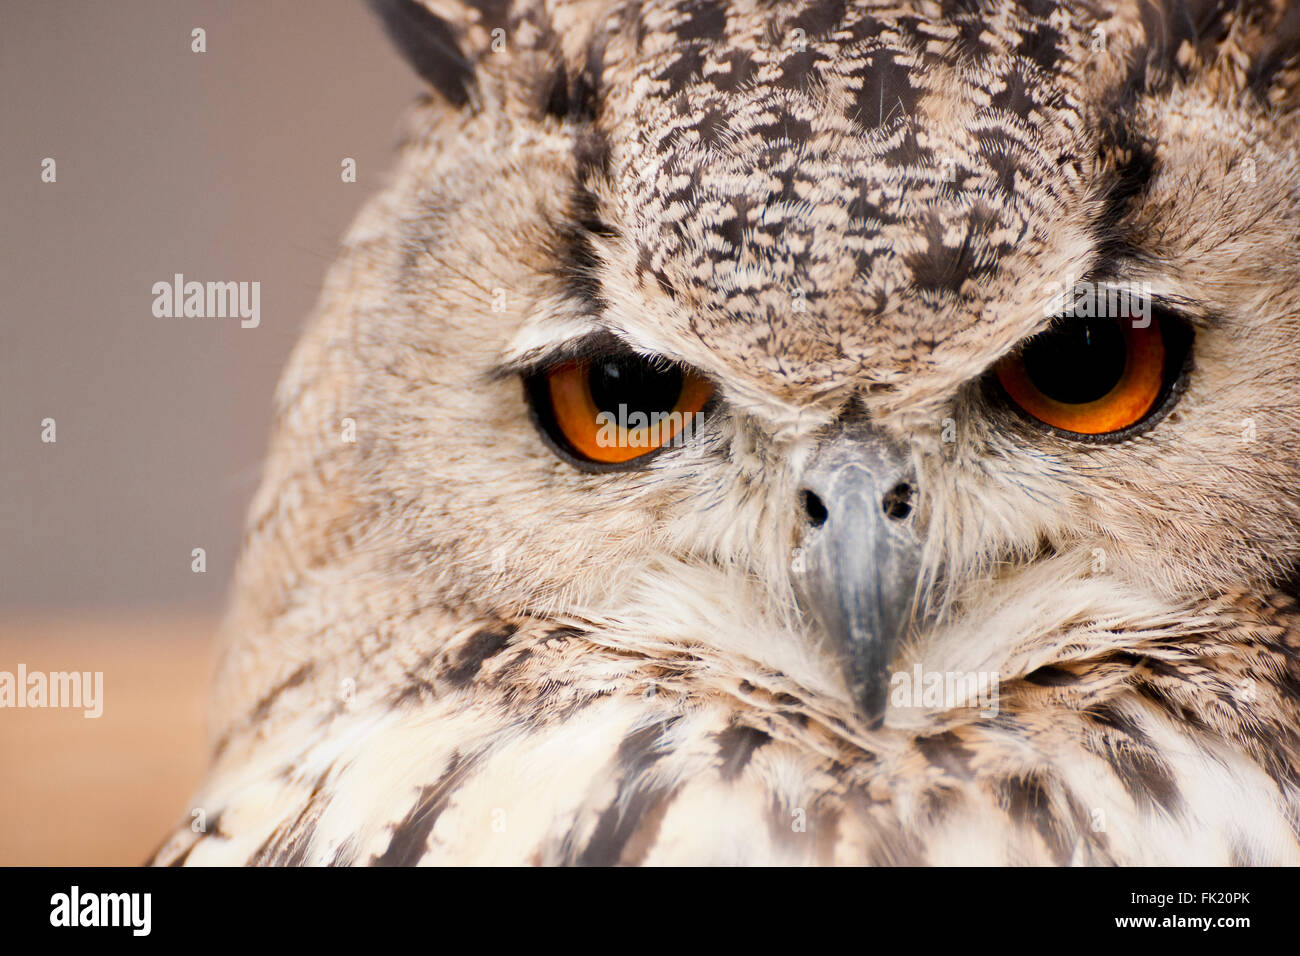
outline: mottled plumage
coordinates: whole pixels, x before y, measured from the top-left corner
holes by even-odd
[[[394,181],[359,218],[281,384],[267,473],[252,509],[215,699],[213,761],[195,808],[157,855],[158,863],[375,864],[456,863],[1300,863],[1300,615],[1287,583],[1300,555],[1300,155],[1297,151],[1300,15],[1286,3],[716,2],[387,0],[374,4],[433,93],[413,114]],[[856,701],[801,586],[807,471],[847,420],[898,449],[911,497],[894,518],[922,543],[921,591],[890,672],[997,674],[996,706],[891,705],[877,728]],[[1084,441],[1025,421],[994,394],[989,369],[1049,323],[1048,290],[1066,276],[1143,283],[1191,329],[1189,369],[1151,422],[1107,441]],[[717,397],[697,435],[632,469],[584,472],[553,453],[532,423],[520,376],[594,331],[707,375]]]

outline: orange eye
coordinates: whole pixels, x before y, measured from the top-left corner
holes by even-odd
[[[554,442],[575,459],[602,465],[615,465],[630,462],[666,446],[684,443],[693,433],[714,390],[704,377],[680,366],[630,353],[622,353],[609,357],[564,361],[542,371],[529,380],[529,391],[541,423]]]
[[[1166,390],[1168,362],[1166,340],[1156,315],[1145,328],[1136,328],[1130,319],[1098,318],[1069,318],[1027,342],[1018,352],[1002,360],[995,368],[996,377],[1010,399],[1032,418],[1061,430],[1088,435],[1102,435],[1123,430],[1138,423],[1150,413]]]

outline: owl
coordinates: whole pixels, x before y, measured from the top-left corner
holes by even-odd
[[[153,859],[158,864],[1300,864],[1300,371],[1300,8],[1267,0],[1115,3],[1032,0],[382,0],[371,4],[428,91],[410,115],[392,182],[357,219],[278,388],[269,458],[249,516],[214,693],[210,770],[191,807]]]

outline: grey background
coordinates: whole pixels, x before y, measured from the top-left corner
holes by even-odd
[[[361,0],[0,0],[0,487],[0,608],[219,607],[228,584],[246,508],[260,475],[275,380],[310,310],[339,239],[365,199],[381,187],[392,163],[401,114],[422,90]],[[261,281],[261,327],[243,330],[238,319],[155,318],[151,286],[179,271],[189,280]],[[339,164],[348,155],[358,162],[358,183],[342,184]],[[57,444],[40,442],[41,422],[47,416],[57,420]],[[41,183],[42,158],[57,160],[57,184]],[[207,30],[207,53],[191,53],[191,29]],[[207,573],[191,572],[191,549],[207,550]]]

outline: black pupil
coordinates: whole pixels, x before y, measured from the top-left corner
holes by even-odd
[[[682,392],[683,378],[681,369],[670,364],[656,365],[635,357],[618,357],[593,361],[588,375],[592,397],[597,408],[618,416],[620,406],[626,406],[626,413],[643,412],[653,421],[655,415],[670,413],[675,407]]]
[[[1124,372],[1127,357],[1124,335],[1117,321],[1110,319],[1066,319],[1060,327],[1043,334],[1028,342],[1022,352],[1022,361],[1026,373],[1033,385],[1046,396],[1063,403],[1078,404],[1093,401],[1106,395],[1117,385]]]

